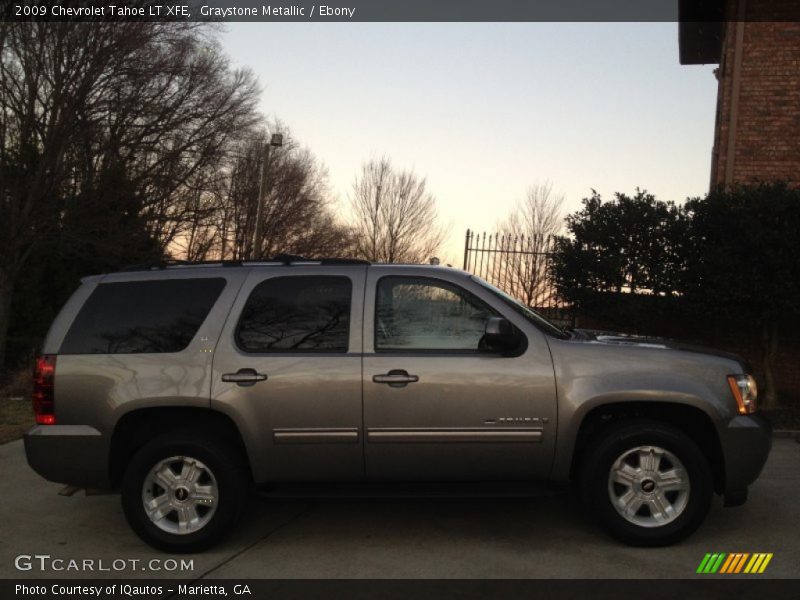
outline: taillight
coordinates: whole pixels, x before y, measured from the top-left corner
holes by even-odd
[[[35,365],[33,383],[33,407],[37,424],[48,425],[55,424],[54,403],[54,390],[56,359],[56,355],[42,355],[37,357]]]

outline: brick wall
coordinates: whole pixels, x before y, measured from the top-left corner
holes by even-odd
[[[717,119],[711,177],[712,186],[729,183],[749,183],[755,180],[783,179],[800,186],[800,22],[787,20],[797,12],[797,0],[731,0],[728,7],[730,18],[735,20],[741,13],[743,1],[746,21],[740,23],[733,20],[726,23],[718,77],[719,81]],[[735,79],[737,34],[741,27],[742,49],[737,101]],[[732,108],[738,102],[735,132],[733,140],[733,163],[729,165]]]

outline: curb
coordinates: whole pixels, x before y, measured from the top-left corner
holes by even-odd
[[[800,442],[800,430],[774,430],[772,433],[773,437],[778,438],[793,438]]]

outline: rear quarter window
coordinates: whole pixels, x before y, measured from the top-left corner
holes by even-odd
[[[199,278],[105,283],[100,283],[82,307],[66,335],[60,350],[60,354],[113,354],[172,353],[184,350],[192,340],[218,298],[226,283],[225,278]]]

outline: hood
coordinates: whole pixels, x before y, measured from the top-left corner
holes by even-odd
[[[746,373],[751,373],[752,369],[749,363],[739,355],[707,347],[664,338],[651,337],[608,331],[584,329],[573,329],[572,334],[572,341],[612,346],[626,346],[691,352],[724,358],[738,362]]]

